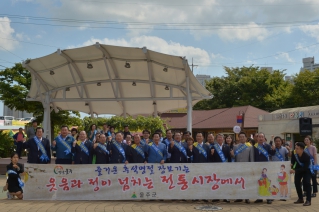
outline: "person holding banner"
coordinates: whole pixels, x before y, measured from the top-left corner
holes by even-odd
[[[193,152],[193,163],[205,163],[209,162],[210,156],[210,150],[209,146],[204,144],[203,142],[204,138],[202,133],[200,132],[199,131],[196,135],[196,141],[193,145],[192,150],[190,148],[189,151]]]
[[[87,138],[86,133],[85,131],[81,131],[79,134],[79,140],[73,142],[71,153],[75,155],[74,156],[73,158],[74,164],[92,164],[93,152],[93,146],[92,142],[89,141],[85,138]]]
[[[140,136],[137,134],[135,134],[134,137],[134,144],[131,144],[133,145],[127,147],[127,151],[126,153],[128,157],[126,161],[127,164],[127,162],[132,163],[146,163],[147,161],[147,154],[145,150],[145,148],[140,142]],[[130,133],[129,135],[126,136],[130,136]]]
[[[224,135],[219,133],[216,137],[217,139],[217,144],[214,144],[209,151],[211,160],[211,162],[218,163],[222,162],[223,163],[227,162],[231,162],[234,155],[234,154],[233,150],[230,150],[230,148],[227,144],[223,144],[224,139]]]
[[[99,143],[95,143],[93,147],[93,153],[94,153],[96,157],[96,161],[95,164],[108,164],[109,162],[109,158],[110,154],[108,150],[107,151],[106,137],[104,133],[103,132],[100,136]]]
[[[56,151],[56,159],[55,163],[58,164],[72,164],[73,162],[72,163],[73,156],[71,148],[75,140],[72,136],[68,134],[69,128],[68,130],[68,126],[64,125],[62,126],[61,127],[61,132],[54,140],[51,147],[52,151]]]
[[[309,135],[304,138],[304,142],[306,146],[304,151],[310,156],[311,162],[311,166],[314,167],[314,165],[317,165],[317,150],[315,146],[313,145],[312,144],[312,139],[310,135]],[[317,170],[313,169],[315,168],[310,168],[311,174],[311,178],[313,191],[311,196],[314,197],[316,197],[316,193],[318,192],[317,176]],[[304,196],[306,196],[306,193],[304,193]]]
[[[187,145],[185,142],[181,142],[181,136],[180,132],[175,132],[173,142],[172,140],[168,149],[168,152],[171,153],[171,163],[187,163],[187,155],[186,148],[187,150]]]
[[[114,164],[121,163],[125,163],[127,160],[126,150],[128,146],[127,145],[123,143],[123,133],[121,132],[117,132],[115,135],[115,141],[110,143],[110,145],[108,145],[108,150],[110,153],[110,163]]]
[[[147,145],[145,145],[145,150],[148,156],[148,158],[147,162],[150,163],[157,163],[164,164],[165,160],[166,162],[167,154],[167,150],[165,144],[161,143],[160,140],[160,134],[158,133],[154,133],[153,136],[153,142],[151,142]]]
[[[234,160],[234,162],[254,162],[254,150],[252,146],[248,143],[246,143],[247,139],[246,135],[244,132],[240,132],[238,136],[239,138],[239,144],[234,146],[234,155],[232,156]],[[244,200],[240,199],[238,199],[233,202],[241,202]],[[247,199],[244,201],[248,204],[251,202],[249,201],[251,200]]]
[[[254,146],[255,163],[256,162],[269,162],[270,158],[270,154],[271,156],[275,155],[276,152],[275,147],[274,145],[270,146],[269,144],[265,143],[265,138],[264,133],[260,132],[258,135],[258,141]],[[260,188],[259,193],[260,196],[265,196],[264,188],[263,190],[262,187],[258,187]],[[262,199],[258,199],[254,202],[257,203],[262,203],[263,201]],[[268,199],[267,200],[267,204],[272,204],[272,200]]]
[[[305,147],[305,144],[301,142],[297,142],[295,145],[295,150],[293,156],[292,154],[291,162],[292,168],[290,171],[291,174],[295,174],[294,181],[296,189],[298,196],[298,200],[293,204],[303,204],[303,206],[310,206],[311,204],[311,183],[310,185],[311,173],[310,168],[309,168],[311,164],[310,160],[311,160],[310,156],[304,151]],[[306,191],[306,202],[304,202],[303,197],[301,185],[301,182],[303,182],[303,186],[305,191]]]
[[[18,163],[19,157],[17,153],[16,152],[11,154],[11,162],[8,166],[7,164],[7,172],[8,176],[7,183],[7,188],[9,193],[8,198],[10,194],[12,196],[10,196],[13,200],[14,196],[15,196],[22,200],[23,196],[23,191],[22,189],[24,185],[20,177],[20,174],[24,174],[23,164]]]
[[[23,148],[25,149],[29,149],[28,159],[28,163],[43,164],[48,164],[52,161],[51,160],[50,141],[47,139],[42,137],[44,131],[42,127],[37,127],[36,130],[36,136],[30,139],[23,143]]]

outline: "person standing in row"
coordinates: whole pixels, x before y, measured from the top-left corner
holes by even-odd
[[[233,159],[234,157],[234,162],[254,162],[254,148],[246,143],[247,139],[246,135],[244,132],[240,132],[239,135],[239,144],[234,146],[234,152]],[[240,199],[238,199],[233,202],[241,202],[244,200]],[[251,200],[247,199],[244,201],[248,204],[251,202],[249,201]]]
[[[192,145],[194,146],[189,146],[189,151],[193,152],[192,157],[193,155],[193,163],[206,163],[210,161],[210,150],[209,146],[204,144],[203,141],[204,140],[203,136],[204,135],[200,132],[196,134],[196,142]],[[187,139],[190,138],[189,136]]]
[[[28,159],[28,163],[43,164],[48,164],[52,161],[51,160],[50,141],[47,139],[42,137],[43,133],[43,128],[37,126],[36,131],[36,136],[30,139],[23,143],[23,148],[25,149],[29,149]]]
[[[167,151],[168,151],[168,149],[170,145],[171,142],[174,141],[173,137],[172,130],[168,129],[166,131],[166,138],[164,139],[163,140],[162,144],[163,142],[166,146]],[[167,157],[166,162],[166,163],[170,163],[171,155],[171,154],[167,152]]]
[[[217,134],[216,139],[217,137],[217,144],[214,144],[212,148],[210,150],[210,161],[213,162],[218,163],[222,162],[223,163],[227,162],[231,162],[234,155],[233,151],[231,151],[229,146],[223,143],[224,139],[224,135],[222,134]]]
[[[145,129],[145,131],[144,129],[142,133],[143,135],[143,140],[142,138],[140,142],[142,145],[146,145],[151,142],[152,142],[150,138],[150,131]]]
[[[90,127],[90,131],[88,133],[88,139],[93,143],[95,143],[96,137],[96,133],[98,132],[97,130],[97,126],[94,124],[93,123]]]
[[[167,150],[165,144],[161,143],[160,140],[160,134],[158,133],[154,133],[153,136],[153,142],[151,142],[146,145],[145,146],[145,150],[148,156],[148,163],[157,163],[164,164],[165,160],[166,162],[167,154]]]
[[[295,174],[294,179],[294,181],[296,189],[298,196],[298,200],[293,203],[296,204],[303,204],[303,206],[310,206],[311,204],[311,186],[310,182],[311,176],[311,172],[309,168],[310,164],[311,164],[310,160],[311,160],[309,155],[304,151],[305,147],[305,144],[301,142],[297,142],[295,145],[295,150],[293,156],[292,154],[291,162],[292,168],[290,171],[291,174]],[[306,202],[304,202],[303,197],[302,189],[301,186],[301,182],[303,182],[303,186],[305,191],[306,191]]]
[[[130,163],[146,163],[147,161],[147,154],[145,150],[145,148],[140,142],[140,136],[137,134],[135,134],[134,137],[134,144],[131,144],[133,145],[127,147],[126,155],[128,156],[128,157],[126,161]],[[130,134],[129,135],[130,137]]]
[[[93,149],[93,153],[95,154],[96,158],[96,160],[95,164],[107,164],[109,163],[109,159],[110,155],[109,151],[107,150],[106,137],[104,133],[103,133],[100,135],[99,142],[94,144]]]
[[[76,164],[92,164],[93,152],[93,143],[87,140],[86,132],[85,131],[81,131],[79,134],[79,140],[73,142],[72,151],[72,152],[74,155],[73,160],[75,165]]]
[[[23,159],[21,157],[21,154],[23,146],[23,142],[25,141],[25,137],[23,131],[23,129],[21,128],[19,128],[19,132],[16,133],[13,137],[14,141],[16,145],[17,146],[16,151],[19,157],[19,159]]]
[[[110,163],[115,164],[120,163],[124,163],[126,162],[128,157],[127,156],[126,154],[127,150],[127,145],[123,143],[123,133],[121,132],[117,132],[115,135],[115,141],[110,143],[110,145],[108,145],[108,150],[110,153]]]
[[[187,155],[186,148],[187,150],[187,145],[185,142],[181,142],[181,136],[180,132],[175,132],[174,136],[174,140],[176,141],[171,141],[170,145],[168,149],[168,152],[171,153],[171,163],[187,163]]]
[[[318,192],[317,175],[317,170],[313,170],[313,165],[317,165],[317,150],[315,146],[313,145],[312,144],[312,139],[310,135],[309,135],[304,138],[304,142],[306,146],[304,151],[310,156],[311,162],[311,170],[310,168],[311,173],[312,189],[313,191],[311,196],[314,197],[316,197],[316,193]],[[306,192],[305,191],[304,196],[306,196]]]
[[[57,136],[52,143],[51,149],[54,151],[56,151],[56,159],[55,163],[58,164],[72,164],[73,155],[71,150],[73,143],[75,140],[72,136],[68,134],[69,128],[68,130],[68,126],[63,125],[61,128],[61,132],[60,135]]]

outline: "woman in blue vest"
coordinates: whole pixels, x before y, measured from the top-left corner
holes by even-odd
[[[24,173],[23,166],[22,164],[18,163],[19,157],[17,153],[15,151],[11,156],[11,162],[7,167],[8,181],[7,179],[8,198],[12,198],[13,200],[14,196],[15,196],[20,199],[24,198],[23,197],[23,192],[22,188],[24,184],[23,183],[21,180],[20,175],[22,173]]]
[[[95,129],[97,128],[95,124],[92,124],[90,127],[90,131],[88,133],[88,137],[90,141],[94,143],[95,142],[97,130]]]

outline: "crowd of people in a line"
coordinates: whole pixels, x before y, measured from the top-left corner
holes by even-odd
[[[55,164],[97,164],[138,163],[214,163],[237,162],[258,162],[287,161],[291,158],[291,173],[295,174],[295,184],[298,195],[298,199],[295,204],[301,203],[305,206],[311,205],[311,197],[315,197],[317,192],[316,170],[309,168],[317,164],[317,152],[316,148],[312,143],[311,136],[306,136],[304,142],[299,142],[295,144],[295,150],[291,151],[289,145],[285,145],[282,138],[276,135],[268,145],[264,133],[255,133],[253,139],[247,137],[243,131],[238,134],[239,141],[236,145],[234,138],[230,135],[216,134],[208,133],[205,143],[203,133],[199,132],[195,134],[195,141],[189,131],[183,133],[167,129],[165,139],[161,130],[156,130],[153,134],[147,129],[143,130],[142,137],[138,134],[132,135],[126,125],[123,132],[120,131],[115,133],[114,128],[104,124],[102,130],[97,130],[96,125],[92,125],[89,132],[82,131],[78,132],[74,127],[70,132],[68,126],[62,126],[60,134],[51,142],[48,139],[43,137],[43,128],[37,126],[34,120],[33,127],[27,131],[27,140],[20,135],[15,135],[15,139],[16,143],[20,143],[17,149],[18,153],[12,155],[12,162],[7,166],[8,172],[8,186],[9,194],[22,198],[22,184],[19,174],[23,173],[23,166],[17,162],[21,155],[21,149],[28,149],[28,163],[45,164],[51,163],[51,150],[55,152],[56,159]],[[287,197],[288,189],[281,192],[282,197]],[[264,201],[259,199],[255,201],[256,204]],[[266,203],[271,204],[273,200],[268,199]],[[241,202],[245,200],[238,199],[234,202]],[[301,181],[303,184],[304,194],[302,191]],[[249,204],[251,202],[247,199],[244,201]],[[306,202],[302,199],[306,195]],[[312,192],[310,181],[312,182]],[[231,202],[226,199],[225,202]]]

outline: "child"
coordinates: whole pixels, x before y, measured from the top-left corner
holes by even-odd
[[[24,198],[23,197],[23,192],[22,188],[24,185],[21,179],[19,174],[21,173],[24,174],[24,172],[22,164],[18,163],[19,157],[17,153],[15,151],[11,156],[11,162],[8,166],[7,164],[7,175],[8,173],[7,186],[8,192],[11,196],[12,199],[15,196],[20,199]]]

